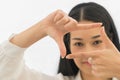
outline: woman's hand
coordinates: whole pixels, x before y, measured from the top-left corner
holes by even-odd
[[[64,28],[66,27],[77,26],[77,22],[73,19],[67,16],[67,14],[60,10],[58,10],[54,12],[49,15],[44,19],[43,18],[42,23],[45,27],[46,34],[53,38],[57,43],[61,52],[60,52],[62,57],[64,57],[66,52],[65,46],[63,42],[63,37],[68,31],[68,30]]]
[[[102,28],[101,31],[101,36],[103,40],[104,45],[105,43],[105,48],[103,50],[99,50],[90,52],[82,52],[74,54],[71,54],[67,56],[65,56],[69,59],[79,58],[83,57],[87,57],[90,59],[88,59],[90,63],[92,66],[91,65],[92,69],[92,73],[96,76],[102,77],[106,77],[109,78],[116,77],[120,78],[120,53],[111,41],[107,36],[104,30],[104,28]]]
[[[85,24],[77,24],[79,23],[75,21],[77,20],[72,19],[71,17],[67,16],[67,14],[60,10],[58,10],[50,14],[39,22],[35,24],[26,30],[20,33],[15,36],[10,41],[14,44],[23,48],[26,48],[30,46],[42,38],[48,35],[54,39],[57,43],[59,47],[61,55],[63,58],[66,54],[66,50],[63,40],[63,36],[67,33],[71,31],[82,29],[87,29],[96,27],[100,27],[102,25],[101,23]]]
[[[97,27],[99,27],[103,24],[101,23],[86,24],[78,24],[78,22],[67,15],[67,14],[60,10],[58,10],[54,12],[49,15],[44,19],[42,21],[42,25],[46,26],[45,27],[45,30],[46,34],[52,37],[57,43],[59,47],[61,55],[63,58],[66,54],[66,49],[63,41],[63,37],[66,33],[76,30],[83,29],[87,29]]]

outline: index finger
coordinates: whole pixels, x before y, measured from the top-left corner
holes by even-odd
[[[85,24],[77,23],[77,24],[73,26],[68,26],[64,28],[69,32],[75,31],[78,30],[85,30],[93,28],[100,27],[102,26],[102,23],[98,22],[100,23],[93,23]]]
[[[102,23],[100,22],[96,22],[98,23],[94,23],[84,24],[78,24],[77,27],[78,29],[82,30],[94,28],[103,26],[102,25]]]
[[[82,52],[70,54],[65,57],[68,59],[78,58],[85,57],[87,58],[92,57],[96,57],[97,56],[96,51],[92,51],[94,52]]]

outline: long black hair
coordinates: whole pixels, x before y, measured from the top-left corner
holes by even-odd
[[[91,21],[96,22],[102,22],[104,27],[105,27],[105,30],[108,36],[112,41],[113,43],[120,52],[120,48],[119,39],[115,25],[110,15],[106,9],[102,6],[96,3],[92,2],[87,2],[89,3],[83,3],[79,4],[72,8],[72,9],[69,14],[69,16],[73,18],[77,21],[79,22],[83,20]],[[73,60],[69,60],[65,58],[64,59],[60,58],[59,69],[58,68],[58,73],[62,73],[65,76],[75,76],[78,72],[79,70],[75,64]],[[66,52],[67,54],[71,53],[70,48],[70,33],[67,33],[64,37],[64,41],[66,48],[67,51]]]

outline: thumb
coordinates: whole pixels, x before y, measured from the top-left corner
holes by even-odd
[[[103,26],[101,29],[101,36],[106,47],[107,48],[109,48],[112,49],[116,47],[114,45],[107,35]]]
[[[66,54],[66,49],[65,45],[63,41],[63,37],[57,37],[56,40],[56,42],[60,50],[60,54],[62,58],[64,58]]]

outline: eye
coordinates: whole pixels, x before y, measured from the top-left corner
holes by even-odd
[[[102,43],[102,41],[101,40],[97,40],[93,42],[93,45],[98,45]]]
[[[76,46],[80,46],[78,47],[84,46],[84,44],[80,42],[77,42],[73,44]]]

